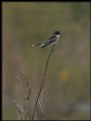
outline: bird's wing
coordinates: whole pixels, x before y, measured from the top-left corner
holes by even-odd
[[[47,40],[45,40],[31,46],[40,46],[44,47],[48,45],[49,44],[50,44],[55,41],[56,41],[56,36],[53,36],[51,37]]]
[[[43,46],[42,47],[42,48],[48,45],[49,44],[50,44],[56,41],[56,36],[54,36],[50,37],[47,41],[45,41]]]
[[[50,40],[52,39],[55,38],[55,35],[54,35],[47,40]]]
[[[53,36],[51,37],[46,40],[40,42],[42,45],[42,43],[46,43],[52,40],[53,40],[53,37],[55,39],[57,37]]]

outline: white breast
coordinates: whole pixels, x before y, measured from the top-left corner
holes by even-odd
[[[59,40],[60,35],[56,35],[56,36]]]

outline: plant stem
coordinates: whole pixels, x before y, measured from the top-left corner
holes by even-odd
[[[41,86],[36,100],[33,113],[32,117],[32,121],[34,118],[36,109],[38,101],[39,98],[42,90],[45,79],[46,74],[48,66],[50,56],[51,56],[55,46],[54,44],[48,56],[45,68],[44,74],[43,74]]]

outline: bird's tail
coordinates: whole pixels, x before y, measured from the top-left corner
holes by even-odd
[[[32,45],[33,47],[41,45],[39,43],[37,44]]]

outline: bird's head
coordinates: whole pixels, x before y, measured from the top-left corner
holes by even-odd
[[[61,36],[63,35],[58,31],[56,31],[52,34],[55,35],[60,35],[58,36],[62,35]]]

